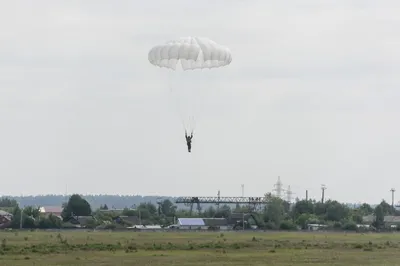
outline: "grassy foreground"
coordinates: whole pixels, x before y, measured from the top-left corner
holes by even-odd
[[[190,265],[214,266],[225,265],[310,265],[372,265],[376,266],[385,265],[400,265],[400,234],[381,234],[331,233],[313,233],[245,232],[210,233],[192,232],[150,232],[146,233],[138,232],[42,232],[0,232],[0,266],[37,265],[177,265],[181,266]]]

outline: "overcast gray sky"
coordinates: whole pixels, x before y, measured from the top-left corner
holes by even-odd
[[[150,195],[215,195],[220,188],[222,195],[241,196],[241,183],[245,184],[245,196],[259,196],[270,191],[280,175],[285,187],[290,184],[297,197],[303,197],[307,188],[311,197],[320,197],[320,184],[326,184],[328,198],[352,202],[377,202],[383,198],[390,200],[390,187],[400,188],[400,127],[399,123],[400,75],[400,0],[342,0],[275,0],[217,0],[189,1],[185,0],[109,1],[98,0],[76,1],[15,1],[2,1],[0,11],[0,171],[1,181],[0,194],[31,194],[64,193],[67,184],[69,193],[145,194]],[[230,66],[206,72],[191,73],[193,87],[185,83],[194,93],[189,102],[196,107],[196,127],[192,155],[187,152],[181,123],[176,107],[177,94],[171,93],[166,72],[150,64],[146,56],[151,47],[182,36],[204,36],[231,48],[233,60]]]

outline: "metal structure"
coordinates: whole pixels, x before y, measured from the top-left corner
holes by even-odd
[[[392,198],[391,205],[393,210],[394,210],[394,206],[395,208],[394,203],[394,195],[396,190],[393,188],[392,187],[390,191],[391,193]]]
[[[250,210],[255,210],[259,207],[263,205],[268,204],[263,197],[222,197],[218,196],[218,197],[213,196],[211,197],[178,197],[175,201],[176,204],[184,204],[190,207],[190,213],[192,213],[194,204],[197,204],[197,209],[200,214],[201,208],[200,204],[215,204],[219,207],[219,204],[247,204]]]
[[[219,203],[216,203],[217,207],[217,211],[219,211]],[[220,197],[220,190],[218,190],[218,194],[217,195],[219,199]]]
[[[288,203],[292,203],[292,197],[294,193],[292,191],[290,185],[289,185],[286,191],[286,200]]]
[[[160,215],[164,214],[162,210],[162,205],[163,201],[162,198],[158,197],[156,201],[156,202],[158,206],[158,214]]]
[[[325,185],[323,183],[321,186],[322,195],[321,196],[321,203],[324,203],[325,195],[325,190],[327,189]]]
[[[283,183],[282,183],[279,175],[278,178],[277,183],[273,186],[276,187],[272,190],[275,192],[276,192],[276,196],[280,198],[282,197],[282,192],[286,191],[283,188]]]

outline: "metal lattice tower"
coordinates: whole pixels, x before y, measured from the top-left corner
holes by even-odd
[[[276,192],[276,196],[280,198],[281,198],[283,189],[283,185],[280,179],[280,176],[278,176],[278,178],[277,183],[273,186],[276,187],[272,190]]]
[[[286,201],[289,203],[293,202],[292,201],[292,197],[294,193],[291,191],[291,189],[290,185],[289,185],[286,191]]]

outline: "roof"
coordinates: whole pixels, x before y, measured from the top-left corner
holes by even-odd
[[[133,224],[133,225],[141,223],[139,222],[139,218],[136,216],[118,216],[113,219],[118,220],[119,217],[120,219],[129,223]]]
[[[163,228],[159,225],[135,225],[127,228],[132,229],[145,229],[150,230],[161,229]]]
[[[230,217],[232,219],[243,219],[243,213],[232,213]],[[244,213],[244,217],[245,219],[249,217],[251,215],[247,213]]]
[[[63,208],[59,206],[44,206],[40,207],[40,212],[43,213],[61,213],[63,210]]]
[[[391,223],[400,223],[400,216],[385,216],[384,218],[384,222]]]
[[[81,224],[86,224],[91,221],[95,220],[96,219],[92,216],[80,216],[78,217],[77,218],[78,222]]]
[[[316,227],[327,227],[327,225],[321,224],[307,224],[307,226]]]
[[[205,226],[205,224],[202,218],[178,218],[178,224],[181,226]]]
[[[373,215],[366,215],[368,216],[363,216],[362,220],[364,221],[362,222],[373,222],[375,220],[375,216]]]
[[[227,221],[227,219],[223,218],[203,218],[203,220],[206,226],[224,226],[228,224]]]
[[[0,210],[0,216],[14,216],[12,214],[2,210]]]
[[[228,219],[227,218],[227,223],[233,225],[231,224],[235,224],[239,221],[241,222],[243,219],[244,217],[244,220],[248,220],[248,219],[251,215],[247,213],[243,214],[244,213],[232,213]]]
[[[161,229],[163,228],[159,225],[146,225],[145,228],[150,229]]]
[[[71,217],[68,221],[73,224],[77,224],[84,225],[88,224],[90,221],[95,220],[95,217],[91,216],[79,216],[77,217]]]
[[[384,222],[389,223],[400,223],[400,216],[384,216]],[[375,216],[373,215],[363,216],[363,222],[374,222],[375,220]]]

